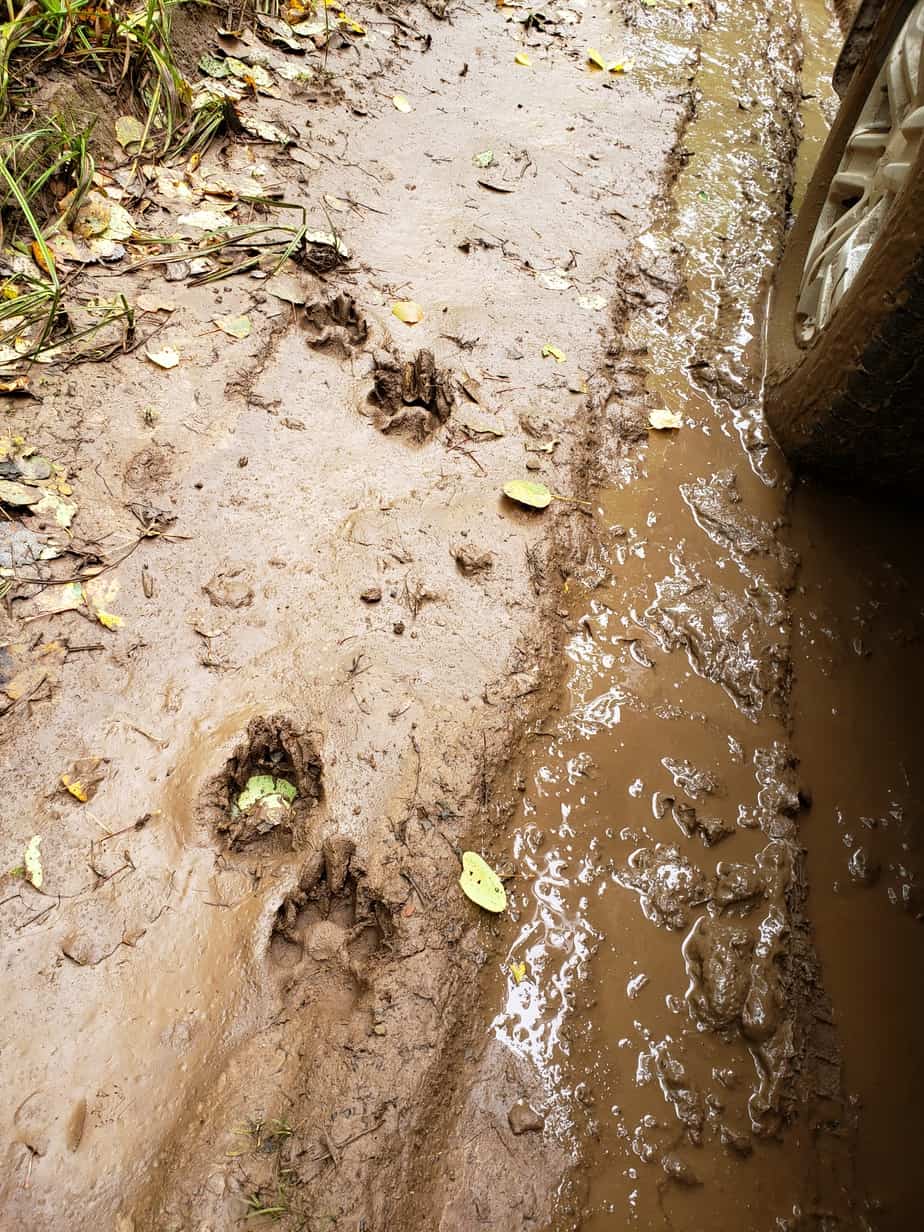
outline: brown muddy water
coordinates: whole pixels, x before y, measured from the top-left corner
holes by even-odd
[[[579,1166],[560,1195],[557,1227],[710,1229],[911,1228],[924,1216],[924,1193],[910,1152],[924,1090],[918,1035],[924,955],[916,712],[924,675],[920,643],[924,595],[915,562],[917,520],[870,507],[859,497],[795,489],[764,428],[760,411],[760,328],[786,194],[794,137],[773,101],[800,81],[781,25],[758,4],[720,4],[702,43],[696,112],[686,133],[687,158],[661,223],[641,239],[659,278],[678,272],[685,294],[634,316],[618,370],[643,369],[649,404],[681,413],[684,429],[652,438],[637,464],[619,466],[599,498],[600,550],[564,587],[574,619],[560,716],[537,725],[519,784],[522,796],[511,853],[523,874],[494,1037],[534,1069],[545,1091],[545,1123],[570,1143]],[[838,48],[836,26],[823,3],[802,5],[805,138],[795,167],[797,201],[835,104],[827,76]],[[668,19],[649,14],[660,52],[646,61],[641,29],[638,72],[656,79],[688,54]]]

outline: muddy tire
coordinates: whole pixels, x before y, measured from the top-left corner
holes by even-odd
[[[924,384],[924,145],[916,129],[898,155],[875,150],[876,133],[883,145],[888,112],[893,116],[893,136],[904,136],[909,116],[924,125],[924,60],[918,40],[910,49],[906,23],[924,25],[924,4],[910,0],[893,0],[885,5],[871,39],[867,58],[854,76],[832,128],[788,242],[775,281],[768,332],[766,413],[775,437],[796,468],[818,471],[838,479],[909,491],[924,474],[924,415],[920,414]],[[898,156],[904,172],[893,192],[881,187],[883,163]],[[881,75],[895,71],[897,47],[903,47],[901,88],[884,90]],[[895,98],[903,92],[911,100],[898,127],[894,127]],[[826,242],[836,226],[847,241]],[[877,106],[880,122],[863,127]],[[866,211],[865,233],[853,218]],[[879,217],[869,222],[878,192]],[[827,260],[827,284],[819,273]],[[862,157],[850,163],[856,148]]]

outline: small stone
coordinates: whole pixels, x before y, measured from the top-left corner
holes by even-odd
[[[393,632],[397,635],[402,635],[404,632],[406,627],[404,621],[398,621],[393,624]]]
[[[380,587],[376,586],[366,588],[361,594],[360,597],[362,601],[368,604],[375,604],[380,602],[382,598],[382,591]]]
[[[539,1114],[525,1101],[520,1100],[508,1110],[508,1123],[513,1134],[517,1136],[530,1132],[542,1132],[545,1123],[544,1118]]]
[[[250,606],[253,602],[254,592],[243,574],[243,569],[239,568],[216,573],[202,588],[213,606],[237,609]]]
[[[526,460],[525,466],[527,470],[535,472],[541,470],[541,462],[537,459],[532,457]]]

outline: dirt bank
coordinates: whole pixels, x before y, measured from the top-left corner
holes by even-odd
[[[587,496],[588,461],[610,429],[595,381],[641,233],[652,221],[686,104],[686,73],[655,87],[587,66],[588,45],[623,55],[630,36],[592,4],[551,23],[522,23],[520,10],[356,9],[365,32],[310,56],[311,82],[288,82],[285,51],[196,29],[202,47],[268,65],[276,91],[251,101],[252,118],[280,125],[286,144],[240,136],[213,145],[194,176],[231,187],[189,202],[190,171],[179,165],[126,201],[151,233],[203,234],[188,213],[230,198],[236,223],[277,218],[266,198],[304,206],[310,228],[336,232],[349,257],[322,242],[276,280],[246,276],[195,286],[201,266],[87,267],[84,295],[139,304],[146,345],[103,363],[33,377],[40,401],[11,403],[3,426],[63,469],[77,511],[57,561],[20,560],[6,613],[3,820],[5,934],[4,1219],[24,1229],[114,1227],[124,1231],[230,1227],[249,1214],[301,1226],[404,1227],[416,1142],[451,1086],[442,1048],[473,1009],[472,995],[493,931],[456,889],[459,844],[481,847],[490,834],[496,775],[540,687],[558,636],[562,585],[592,543],[582,506],[557,501],[542,515],[519,509],[499,495],[505,480],[531,476],[564,495]],[[279,775],[299,793],[290,811],[242,821],[231,807],[252,774]],[[41,888],[22,877],[23,851],[40,838]],[[396,300],[419,302],[425,319],[409,327],[391,313]],[[101,566],[101,577],[66,611],[74,582]],[[116,178],[130,160],[111,151],[99,163]],[[54,527],[34,514],[28,525],[42,539]]]

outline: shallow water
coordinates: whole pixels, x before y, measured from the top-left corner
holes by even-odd
[[[643,366],[650,403],[682,414],[681,431],[651,435],[639,462],[614,465],[619,480],[599,495],[597,551],[563,588],[574,617],[561,717],[535,731],[512,853],[525,880],[515,902],[505,1001],[492,1026],[496,1038],[535,1067],[545,1088],[548,1118],[582,1163],[561,1201],[560,1228],[633,1227],[723,1230],[815,1227],[821,1212],[866,1227],[906,1227],[921,1203],[901,1148],[919,1095],[920,1069],[893,1059],[889,1035],[911,1055],[918,1018],[910,978],[924,955],[915,915],[919,883],[906,867],[913,844],[909,765],[914,726],[888,699],[897,681],[914,698],[920,661],[907,676],[900,665],[916,648],[894,637],[895,621],[919,621],[922,608],[896,579],[877,515],[854,514],[850,535],[864,536],[874,569],[861,583],[829,527],[844,536],[838,497],[796,497],[793,533],[786,535],[788,473],[766,433],[760,410],[760,329],[784,204],[790,136],[774,99],[793,81],[786,29],[761,6],[720,4],[703,41],[695,110],[669,212],[642,241],[662,282],[679,268],[687,289],[668,310],[655,304],[633,318],[626,350]],[[804,140],[796,167],[796,199],[822,142],[833,94],[825,76],[838,49],[833,18],[818,2],[805,6]],[[691,55],[680,25],[650,11],[635,29],[637,72],[659,81]],[[864,826],[888,847],[879,891],[849,889],[848,862]],[[884,589],[891,601],[877,641],[878,670],[843,640],[882,609]],[[794,627],[788,597],[798,565],[788,538],[802,557]],[[830,741],[832,709],[850,738]],[[807,908],[801,843],[809,846]],[[844,947],[844,913],[857,945]],[[837,1039],[847,1060],[843,1087]]]

